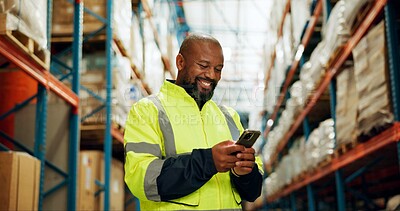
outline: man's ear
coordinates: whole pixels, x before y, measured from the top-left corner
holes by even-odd
[[[179,53],[176,57],[176,65],[179,72],[181,70],[184,69],[185,65],[185,60],[182,54]]]

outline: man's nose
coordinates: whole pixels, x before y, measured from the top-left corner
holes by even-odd
[[[215,77],[215,72],[213,68],[211,68],[211,67],[207,69],[205,75],[207,78],[212,79],[214,80],[216,76]]]

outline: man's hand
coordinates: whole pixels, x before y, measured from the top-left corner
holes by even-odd
[[[236,143],[232,141],[227,140],[229,141],[224,141],[217,144],[212,147],[212,154],[215,166],[218,172],[226,172],[233,168],[237,165],[238,162],[242,162],[240,160],[246,150],[244,146],[234,144]],[[237,152],[239,151],[241,152],[237,155],[232,154],[236,152]],[[243,154],[240,157],[239,154]],[[253,149],[253,153],[254,155],[254,151]],[[248,157],[250,156],[246,156],[244,157]]]
[[[236,157],[240,160],[236,162],[234,167],[233,168],[234,172],[238,175],[240,176],[248,174],[251,172],[255,164],[255,150],[252,148],[245,148],[245,150],[240,152],[236,154]]]

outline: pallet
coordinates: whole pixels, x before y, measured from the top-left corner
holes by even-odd
[[[352,140],[352,141],[340,144],[335,148],[334,152],[334,156],[335,158],[340,156],[344,154],[352,149],[358,144],[357,140]]]
[[[334,154],[328,154],[323,161],[322,161],[317,165],[317,169],[319,169],[323,167],[324,167],[332,162]]]
[[[7,40],[15,46],[20,49],[27,55],[30,57],[42,67],[46,70],[49,70],[50,66],[50,52],[46,49],[41,48],[37,42],[36,42],[31,38],[25,35],[18,31],[2,30],[0,30],[0,36],[4,37]],[[2,23],[1,19],[0,23]]]

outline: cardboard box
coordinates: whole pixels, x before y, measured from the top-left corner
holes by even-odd
[[[99,178],[101,164],[103,157],[103,153],[100,151],[86,151],[81,151],[79,157],[80,162],[79,163],[79,168],[78,191],[78,201],[77,210],[97,210],[98,205],[99,201],[95,195],[95,194],[99,189],[95,183],[95,180]]]
[[[66,0],[54,0],[53,3],[52,30],[52,34],[56,36],[72,35],[74,26],[73,23],[74,9],[74,5]],[[101,21],[96,18],[88,13],[84,12],[83,15],[83,32],[84,34],[92,32],[98,29],[104,25]],[[83,5],[96,14],[104,18],[106,17],[106,0],[85,0]]]
[[[38,208],[39,189],[40,179],[40,161],[34,157],[24,152],[0,152],[0,178],[2,189],[0,192],[0,210],[37,210]]]
[[[125,187],[124,184],[124,172],[123,163],[118,160],[112,158],[111,167],[110,192],[110,210],[116,210],[114,211],[124,210]],[[100,193],[100,205],[99,210],[104,210],[104,193]],[[104,181],[104,164],[101,169],[101,181]]]
[[[99,192],[100,188],[95,182],[97,180],[104,184],[104,155],[102,151],[88,150],[84,150],[80,152],[79,177],[79,183],[78,191],[79,193],[77,210],[103,210],[104,200],[104,192],[100,192],[100,194],[96,196],[96,192]],[[124,197],[125,193],[124,184],[124,177],[123,164],[118,160],[112,159],[111,169],[110,192],[110,210],[124,210]]]

